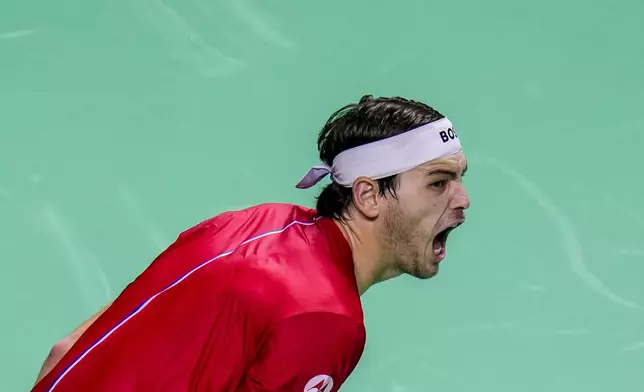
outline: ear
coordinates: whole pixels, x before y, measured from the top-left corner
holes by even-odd
[[[354,207],[365,216],[370,219],[374,219],[378,217],[381,205],[379,194],[379,187],[377,182],[367,177],[359,177],[354,182],[352,188],[352,192]]]

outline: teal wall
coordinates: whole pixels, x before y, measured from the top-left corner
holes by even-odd
[[[364,94],[400,95],[428,102],[456,123],[471,164],[466,183],[473,201],[468,224],[451,237],[449,255],[438,277],[428,282],[402,278],[378,285],[364,297],[368,338],[365,355],[343,391],[615,392],[644,390],[644,188],[642,181],[644,138],[644,4],[638,1],[422,1],[162,0],[63,0],[55,2],[0,0],[0,260],[0,310],[0,391],[27,391],[51,345],[117,295],[182,230],[221,211],[267,201],[313,204],[317,189],[302,192],[293,186],[316,159],[315,136],[330,113]]]

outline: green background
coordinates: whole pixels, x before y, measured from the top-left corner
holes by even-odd
[[[620,392],[644,390],[644,187],[642,183],[644,136],[644,4],[638,1],[448,1],[139,0],[0,0],[0,315],[0,391],[28,391],[51,345],[115,296],[184,229],[219,212],[271,200],[312,205],[318,189],[299,191],[293,185],[316,160],[316,133],[334,110],[365,95],[399,95],[427,102],[451,118],[459,130],[470,165],[466,182],[472,201],[468,224],[451,236],[448,258],[435,279],[423,282],[404,277],[378,285],[364,296],[368,339],[364,357],[342,391]]]

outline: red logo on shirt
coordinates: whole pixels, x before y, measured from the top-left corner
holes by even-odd
[[[331,392],[334,384],[333,380],[330,376],[326,375],[319,375],[312,378],[306,385],[303,392]]]

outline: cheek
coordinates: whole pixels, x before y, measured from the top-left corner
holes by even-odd
[[[430,231],[434,229],[437,225],[440,220],[440,219],[443,214],[443,210],[439,208],[434,208],[429,211],[428,211],[424,217],[423,222],[423,227]]]
[[[442,219],[445,214],[448,204],[445,198],[439,198],[433,200],[423,212],[423,223],[422,225],[428,233],[433,233],[437,226],[439,226]]]
[[[407,221],[413,226],[419,227],[426,231],[432,229],[444,213],[448,205],[448,196],[449,192],[445,191],[444,193],[440,194],[424,186],[418,186],[423,182],[419,181],[414,182],[414,186],[400,187],[402,188],[398,194],[398,203]]]
[[[404,215],[407,221],[418,230],[422,230],[423,232],[430,233],[434,228],[442,216],[445,210],[446,203],[443,202],[434,198],[433,200],[427,200],[413,204],[404,204]]]

